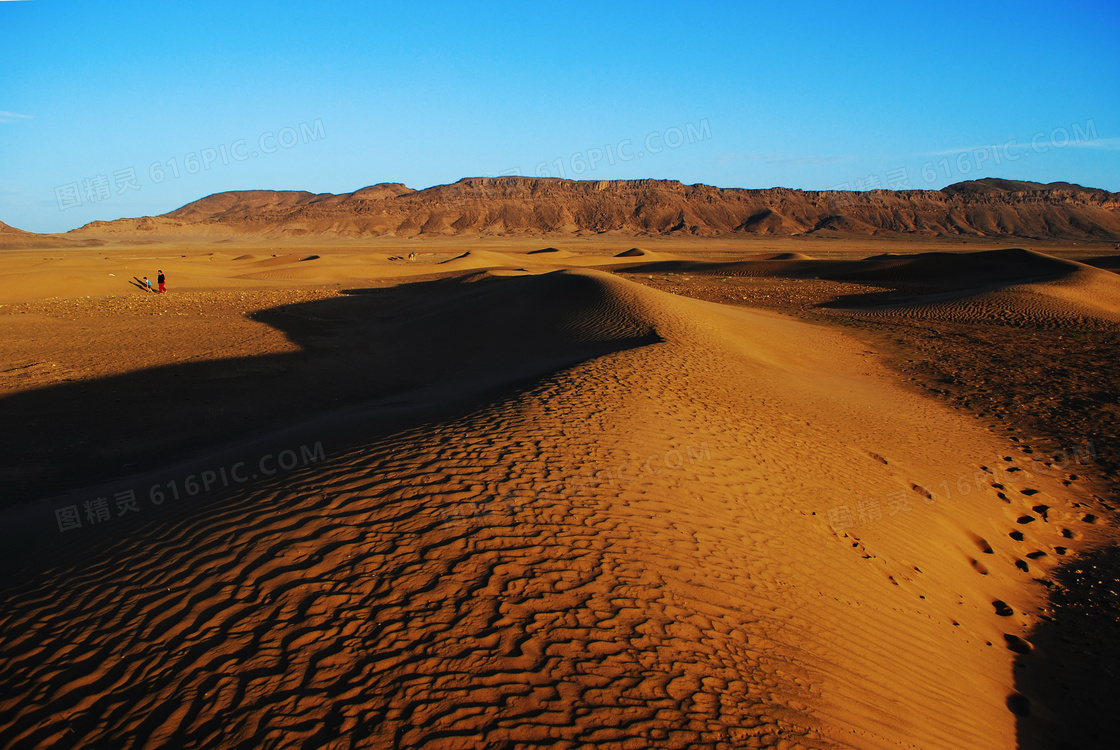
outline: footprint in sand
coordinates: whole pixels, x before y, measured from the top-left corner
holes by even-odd
[[[974,534],[971,534],[972,540],[984,554],[994,554],[994,551],[990,544],[984,538]]]
[[[996,614],[1002,617],[1009,617],[1013,615],[1014,611],[1011,607],[1001,600],[996,600],[992,602],[992,604],[995,610]]]

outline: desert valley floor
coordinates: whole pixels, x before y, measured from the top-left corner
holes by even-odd
[[[0,747],[817,748],[1090,748],[1110,746],[1120,727],[1113,686],[1120,663],[1116,513],[1120,497],[1120,250],[1112,244],[924,240],[575,238],[569,239],[181,240],[0,252],[0,382],[3,581],[0,585]],[[169,277],[164,296],[141,288],[160,269]]]

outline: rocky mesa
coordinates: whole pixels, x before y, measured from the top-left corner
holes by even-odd
[[[553,178],[470,178],[417,191],[398,183],[382,183],[344,194],[254,190],[213,194],[162,216],[91,223],[62,236],[77,240],[159,234],[198,236],[254,236],[276,238],[310,236],[583,236],[608,233],[626,236],[728,236],[741,235],[786,236],[806,235],[835,236],[910,235],[929,237],[997,237],[1059,240],[1120,241],[1120,194],[1062,182],[1045,184],[991,178],[954,184],[940,190],[872,191],[865,192],[722,188],[659,180],[576,181]]]

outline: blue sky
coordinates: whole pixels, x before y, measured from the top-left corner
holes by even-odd
[[[1073,182],[1120,192],[1120,3],[1085,1],[1066,9],[1055,3],[800,3],[498,3],[206,2],[180,3],[0,0],[0,221],[31,231],[63,231],[94,220],[164,213],[210,193],[239,189],[293,189],[338,193],[385,181],[421,188],[478,175],[514,174],[593,179],[656,178],[729,187],[823,189],[930,188],[981,177]]]

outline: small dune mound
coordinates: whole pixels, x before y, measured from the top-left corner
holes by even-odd
[[[300,258],[300,262],[312,261],[320,258],[320,256],[316,254]]]
[[[510,267],[523,261],[523,256],[520,261],[509,255],[499,252],[487,250],[471,250],[442,261],[438,264],[448,270],[469,270]]]
[[[776,256],[745,260],[722,261],[673,259],[671,255],[647,256],[648,263],[616,268],[620,273],[684,273],[702,276],[740,277],[750,277],[754,278],[771,277],[802,278],[812,276],[819,276],[836,262],[816,260],[798,253],[784,253]]]
[[[860,283],[887,283],[954,288],[971,288],[987,285],[1056,279],[1070,274],[1077,270],[1082,264],[1019,248],[963,253],[935,252],[908,255],[882,254],[859,261],[840,263],[828,271],[827,279]]]
[[[637,247],[633,247],[627,250],[616,253],[611,257],[614,261],[608,260],[607,267],[612,267],[617,270],[622,270],[627,268],[642,267],[663,263],[673,263],[681,259],[673,253],[648,250]],[[613,267],[610,263],[617,263]]]
[[[253,261],[257,260],[257,256],[250,254],[243,254],[232,259],[234,261]]]
[[[563,261],[572,258],[577,257],[577,254],[567,250],[563,250],[552,247],[538,249],[528,251],[523,255],[532,256],[536,262],[552,262]]]
[[[238,275],[236,278],[249,280],[264,281],[293,280],[312,280],[320,278],[320,271],[314,266],[301,268],[295,267],[284,267],[252,272]]]
[[[285,255],[274,256],[258,261],[254,265],[260,267],[269,267],[288,264],[298,262],[299,259],[293,254],[283,254]]]

